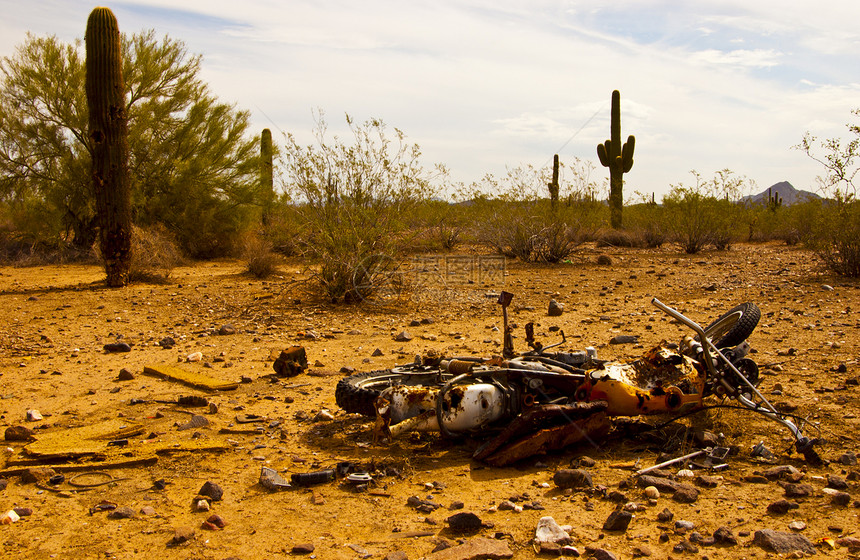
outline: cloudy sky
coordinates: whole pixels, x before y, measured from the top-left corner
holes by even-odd
[[[291,132],[310,143],[314,109],[323,109],[332,130],[342,128],[344,112],[361,121],[376,117],[404,131],[410,141],[421,145],[427,164],[442,163],[449,167],[452,180],[468,184],[490,173],[502,177],[508,167],[548,165],[556,152],[564,162],[577,157],[594,162],[597,179],[607,175],[596,158],[596,144],[609,136],[610,96],[614,88],[622,93],[622,136],[636,135],[635,166],[625,177],[625,192],[667,193],[670,184],[691,184],[690,169],[709,177],[725,167],[756,182],[759,190],[786,179],[799,188],[815,190],[820,166],[793,148],[807,130],[820,137],[845,136],[852,109],[860,107],[860,1],[834,0],[825,5],[805,0],[703,0],[529,1],[497,0],[229,0],[114,0],[109,3],[124,33],[150,29],[185,42],[190,52],[204,55],[203,76],[219,98],[251,111],[254,127]],[[0,56],[10,56],[29,32],[70,41],[83,36],[89,11],[97,4],[72,0],[0,0]]]

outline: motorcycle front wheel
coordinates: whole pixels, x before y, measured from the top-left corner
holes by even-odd
[[[375,402],[380,393],[386,388],[397,385],[422,386],[435,387],[451,378],[450,374],[445,374],[441,377],[438,371],[429,372],[425,371],[410,372],[400,367],[395,370],[389,369],[354,374],[340,380],[336,386],[335,395],[336,402],[339,407],[347,412],[360,414],[371,418],[376,416]]]
[[[761,317],[761,311],[754,303],[746,302],[735,307],[722,315],[704,329],[705,335],[719,349],[737,346],[746,340],[752,333],[756,327]]]

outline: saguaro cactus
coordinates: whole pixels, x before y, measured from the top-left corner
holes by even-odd
[[[273,161],[272,134],[270,129],[264,128],[261,134],[261,195],[263,199],[263,206],[262,221],[263,225],[268,225],[270,217],[271,207],[274,200],[273,169]]]
[[[608,167],[610,171],[610,214],[612,227],[618,229],[622,227],[623,192],[623,174],[629,172],[633,164],[633,155],[635,144],[635,137],[631,134],[622,147],[621,140],[620,91],[616,90],[611,93],[611,138],[606,140],[603,144],[598,144],[597,151],[600,162],[604,167]]]
[[[547,185],[550,193],[551,207],[553,210],[557,207],[560,187],[558,182],[559,178],[559,156],[556,154],[553,159],[553,167],[552,182]]]
[[[122,73],[121,43],[117,20],[109,8],[97,7],[90,13],[85,34],[86,52],[86,91],[89,114],[89,138],[92,162],[91,170],[100,230],[100,246],[107,276],[107,285],[113,287],[125,286],[128,282],[131,254],[131,218],[128,170],[127,116],[125,106],[125,88]]]

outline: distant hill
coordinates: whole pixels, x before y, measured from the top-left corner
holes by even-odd
[[[803,190],[798,190],[786,180],[773,185],[767,189],[756,195],[747,196],[742,199],[742,202],[753,204],[759,203],[766,204],[769,196],[779,195],[782,200],[782,205],[791,205],[797,203],[801,203],[810,200],[817,200],[823,198],[816,194]]]

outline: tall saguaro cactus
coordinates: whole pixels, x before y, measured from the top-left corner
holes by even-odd
[[[274,199],[272,134],[270,129],[264,128],[261,134],[261,167],[260,171],[261,179],[261,195],[263,199],[263,206],[262,221],[263,225],[268,225],[270,218],[271,207]]]
[[[552,182],[547,185],[550,193],[551,207],[554,211],[557,206],[560,188],[559,183],[559,158],[558,154],[555,154],[553,160],[553,167]]]
[[[121,43],[117,20],[109,8],[97,7],[90,13],[85,34],[86,52],[86,91],[89,114],[89,138],[92,162],[91,170],[100,230],[100,246],[107,276],[107,284],[111,287],[122,287],[128,283],[131,254],[131,218],[128,170],[128,133],[124,83],[122,73]]]
[[[618,229],[622,227],[623,191],[623,174],[629,172],[633,164],[633,155],[635,144],[635,137],[631,134],[622,146],[621,139],[620,92],[616,90],[611,93],[611,137],[602,144],[597,144],[597,151],[600,162],[604,167],[608,167],[610,171],[610,215],[612,228]]]

